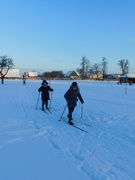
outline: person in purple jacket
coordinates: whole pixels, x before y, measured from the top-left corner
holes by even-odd
[[[46,80],[42,80],[44,81],[40,84],[43,85],[37,90],[40,92],[41,92],[42,108],[43,112],[44,110],[44,104],[46,107],[46,109],[50,109],[48,107],[48,100],[50,99],[49,96],[49,91],[53,91],[53,90],[49,85],[48,87],[48,82]]]
[[[68,114],[67,116],[69,119],[68,123],[71,125],[73,125],[72,118],[72,114],[74,110],[74,108],[75,108],[77,104],[77,102],[78,98],[83,105],[84,101],[82,97],[77,83],[75,82],[74,81],[68,90],[65,94],[64,96],[67,102],[68,110]]]

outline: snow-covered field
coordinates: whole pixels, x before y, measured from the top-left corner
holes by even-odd
[[[127,91],[125,95],[125,85],[117,85],[117,82],[103,82],[81,81],[77,81],[79,85],[82,96],[84,100],[84,106],[79,101],[73,115],[74,122],[77,126],[87,131],[86,133],[67,124],[64,120],[67,120],[67,107],[61,121],[59,121],[66,104],[64,97],[64,95],[73,81],[61,81],[55,80],[50,82],[50,86],[54,89],[54,92],[50,94],[51,98],[50,108],[52,113],[45,113],[40,110],[41,104],[41,100],[38,101],[39,94],[37,89],[41,86],[41,81],[27,81],[25,86],[21,80],[5,80],[4,85],[0,85],[0,179],[4,180],[85,180],[90,179],[95,180],[99,179],[100,180],[122,180],[120,179],[129,180],[135,179],[135,85],[127,85]],[[84,125],[86,124],[91,126]]]

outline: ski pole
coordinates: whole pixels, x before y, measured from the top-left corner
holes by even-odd
[[[83,117],[83,105],[82,103],[81,112],[81,120]]]
[[[65,106],[60,118],[59,120],[60,122],[62,118],[67,106],[67,103],[66,106]]]
[[[49,108],[51,108],[51,104],[52,98],[52,93],[51,91],[51,95]]]
[[[40,93],[39,91],[37,102],[37,103],[35,110],[36,108],[37,110],[39,101]]]

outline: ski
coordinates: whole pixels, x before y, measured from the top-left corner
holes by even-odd
[[[47,114],[49,113],[45,110],[42,110],[42,108],[40,108],[41,110],[42,111]]]
[[[69,125],[77,129],[82,131],[83,132],[87,133],[87,131],[73,124],[71,125],[70,123]],[[63,119],[64,122],[67,123],[69,123],[67,121]],[[59,119],[59,121],[60,121],[60,120]]]
[[[92,126],[89,124],[84,123],[84,125],[88,126]]]
[[[51,109],[46,109],[47,112],[52,113],[50,110]]]
[[[80,130],[86,133],[87,133],[87,131],[73,124],[73,125],[70,126],[76,127],[75,128]]]

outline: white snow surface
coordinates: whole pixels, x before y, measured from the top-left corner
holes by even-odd
[[[54,80],[50,82],[50,86],[54,89],[54,93],[50,93],[50,99],[49,103],[51,112],[47,114],[40,109],[41,105],[41,98],[38,89],[41,85],[41,81],[28,80],[24,86],[21,80],[5,80],[4,84],[0,86],[0,172],[0,179],[3,180],[85,180],[117,180],[130,180],[135,179],[135,85],[118,85],[117,82],[77,81],[84,101],[83,106],[78,99],[78,104],[73,114],[73,123],[88,132],[86,133],[66,123],[68,110],[66,109],[60,122],[59,120],[67,103],[64,98],[64,95],[73,81],[68,80],[64,81]],[[126,93],[125,92],[125,87],[127,88]]]

